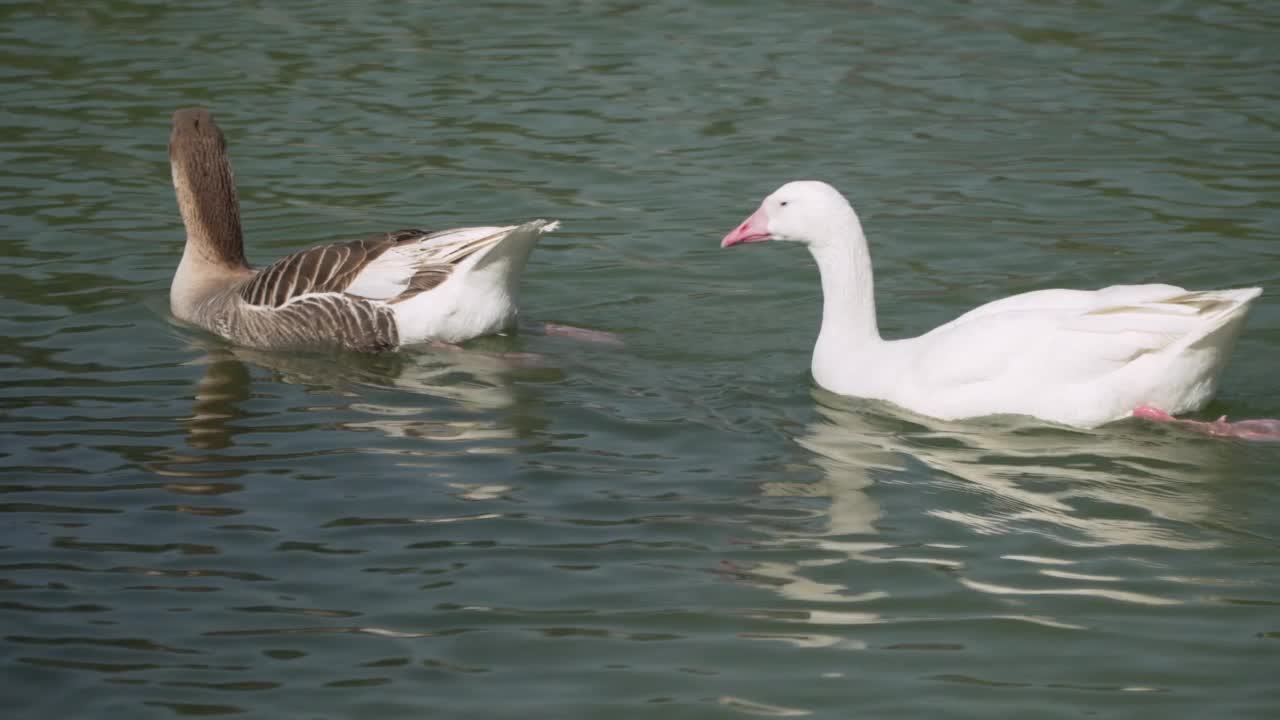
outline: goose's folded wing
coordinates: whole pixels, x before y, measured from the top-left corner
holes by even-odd
[[[414,229],[373,235],[363,239],[314,247],[287,256],[260,270],[240,290],[241,298],[248,304],[262,307],[279,308],[303,296],[327,293],[339,293],[368,299],[395,302],[435,287],[446,280],[460,261],[497,241],[505,228],[459,228],[433,233]]]
[[[375,235],[362,239],[313,247],[287,256],[261,269],[240,290],[241,298],[250,305],[278,308],[302,296],[321,293],[344,293],[354,280],[373,262],[400,243],[423,237],[425,232],[417,230],[403,230],[395,232]]]
[[[1172,285],[1156,284],[1138,285],[1117,285],[1097,290],[1049,289],[1027,292],[993,301],[973,309],[961,316],[951,323],[957,325],[975,319],[1012,312],[1025,312],[1086,311],[1113,306],[1155,301],[1187,293],[1184,289]]]
[[[1053,377],[1060,383],[1095,380],[1120,369],[1146,355],[1178,350],[1206,339],[1238,314],[1239,308],[1258,294],[1253,290],[1191,292],[1172,286],[1151,285],[1147,286],[1119,286],[1081,295],[1039,298],[1060,301],[1055,305],[1009,298],[1011,304],[999,309],[984,307],[920,339],[927,341],[917,369],[929,385],[939,387],[998,381],[1010,376]]]
[[[1171,286],[1172,292],[1138,298],[1114,298],[1107,302],[1100,302],[1085,312],[1065,318],[1062,335],[1073,334],[1071,342],[1105,359],[1127,363],[1142,355],[1163,352],[1180,352],[1188,348],[1219,343],[1219,330],[1243,318],[1251,301],[1261,293],[1257,288],[1202,291],[1188,291]]]
[[[363,352],[378,352],[393,349],[399,345],[400,337],[394,313],[387,305],[344,294],[329,292],[320,292],[296,297],[290,302],[271,311],[270,331],[275,347],[287,347],[293,345],[304,347],[320,342],[335,342],[346,348]]]

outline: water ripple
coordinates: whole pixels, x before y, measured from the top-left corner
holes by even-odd
[[[0,85],[4,85],[0,254],[0,514],[0,661],[11,714],[34,717],[218,715],[416,717],[723,715],[846,717],[854,706],[882,716],[1078,713],[1188,717],[1272,716],[1275,625],[1275,451],[1127,423],[1084,433],[1018,422],[942,423],[809,391],[806,370],[819,309],[811,260],[787,247],[720,252],[715,241],[775,185],[793,177],[825,177],[851,194],[871,234],[884,332],[912,335],[993,298],[1035,288],[1159,280],[1194,286],[1280,285],[1277,257],[1275,19],[1265,3],[1076,4],[680,3],[330,4],[308,0],[285,4],[9,4],[0,9]],[[400,227],[442,227],[558,216],[565,228],[539,245],[521,287],[528,316],[622,333],[621,350],[523,334],[380,358],[250,352],[172,323],[165,294],[183,238],[164,153],[170,112],[193,103],[213,106],[230,141],[251,257],[260,262],[306,245]],[[1273,363],[1280,318],[1265,295],[1250,321],[1213,413],[1276,415]]]

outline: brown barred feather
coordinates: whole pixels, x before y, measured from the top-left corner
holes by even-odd
[[[250,338],[255,345],[275,348],[302,347],[335,343],[348,349],[366,352],[376,352],[394,349],[400,342],[393,311],[379,304],[337,294],[314,294],[297,299],[285,306],[270,310],[249,311],[237,317],[241,327],[225,329],[230,333],[242,338]]]
[[[258,271],[252,279],[241,288],[240,295],[245,302],[253,305],[279,308],[300,295],[319,293],[341,293],[367,265],[388,250],[402,243],[417,241],[428,233],[414,229],[375,234],[363,239],[314,247],[289,255]],[[411,286],[415,294],[431,288]],[[427,274],[439,273],[439,269],[423,268]],[[444,280],[441,276],[431,287]]]
[[[404,301],[412,298],[423,292],[433,289],[445,281],[451,274],[452,266],[428,266],[422,268],[410,278],[408,286],[401,294],[388,302],[392,304]]]

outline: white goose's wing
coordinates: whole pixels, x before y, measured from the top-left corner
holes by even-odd
[[[999,383],[1011,377],[1042,378],[1056,386],[1098,380],[1146,355],[1176,351],[1200,341],[1237,314],[1236,310],[1261,293],[1256,289],[1193,292],[1167,285],[1112,286],[1098,291],[1047,290],[1014,296],[981,307],[917,339],[915,376],[922,387],[946,389],[977,383]],[[1013,388],[1032,392],[1032,387]]]
[[[954,320],[950,325],[957,325],[973,319],[1008,312],[1089,310],[1110,305],[1122,305],[1153,301],[1157,302],[1164,298],[1172,297],[1188,292],[1177,286],[1162,284],[1146,284],[1142,285],[1118,285],[1096,290],[1049,289],[1028,292],[1000,299],[975,308]]]

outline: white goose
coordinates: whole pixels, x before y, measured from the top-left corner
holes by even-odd
[[[870,255],[858,216],[839,191],[820,181],[789,182],[765,199],[758,210],[722,240],[722,247],[768,240],[796,241],[807,245],[818,265],[824,298],[821,328],[813,353],[811,371],[817,384],[839,394],[887,401],[923,415],[950,420],[1000,414],[1019,414],[1086,429],[1130,416],[1137,408],[1156,409],[1170,415],[1201,409],[1212,396],[1251,302],[1262,292],[1259,288],[1195,291],[1159,284],[1114,286],[1094,291],[1054,289],[1020,294],[983,305],[919,337],[897,340],[882,340],[877,327]]]
[[[516,320],[520,273],[537,239],[559,224],[538,219],[518,226],[460,228],[442,231],[400,230],[353,241],[312,247],[254,271],[244,256],[238,199],[224,137],[206,109],[185,109],[175,112],[169,150],[173,180],[187,235],[184,252],[169,291],[173,315],[245,346],[272,349],[332,344],[359,351],[380,351],[427,341],[459,342],[508,329]]]

